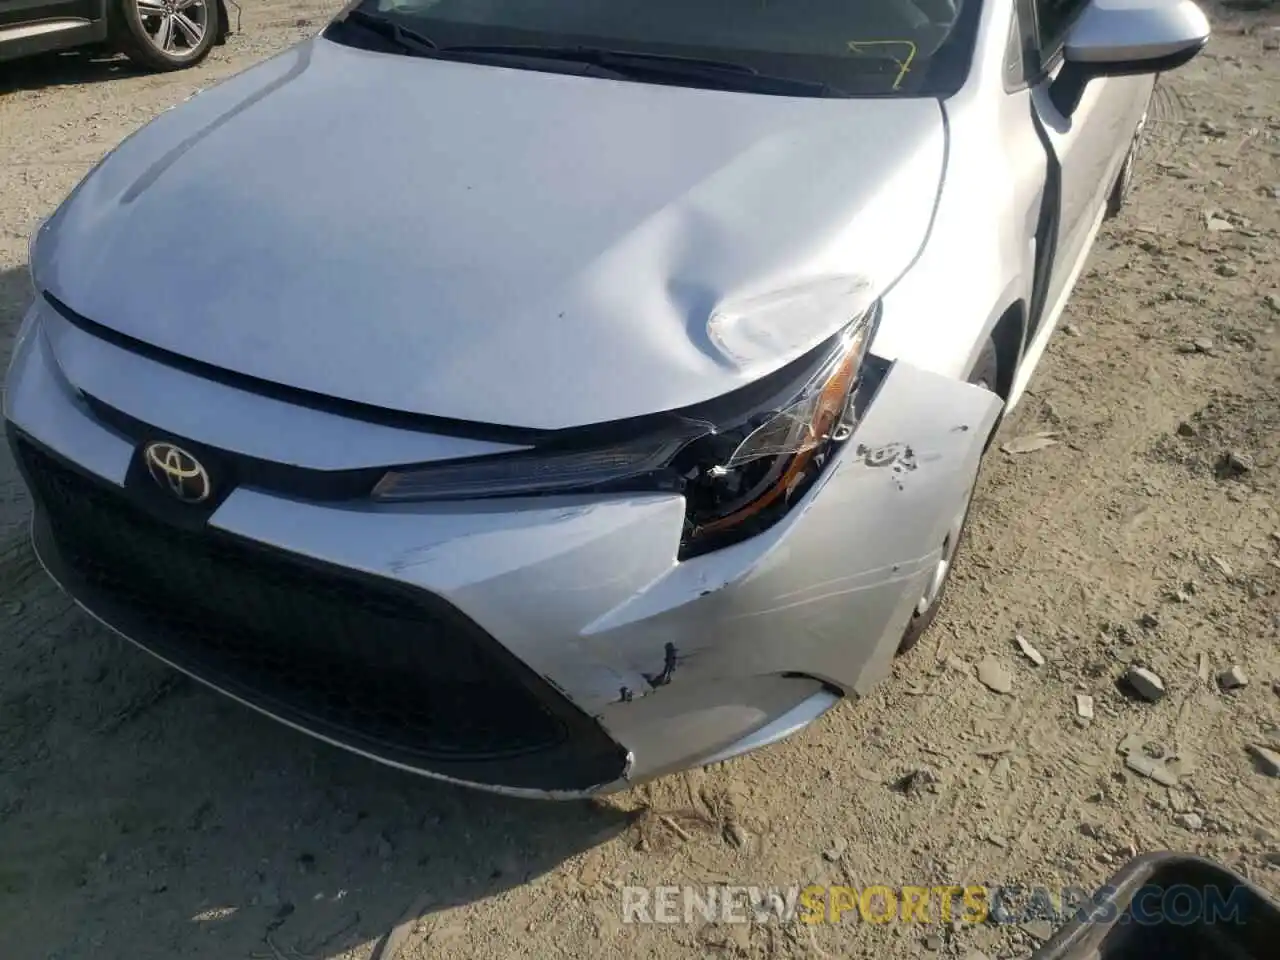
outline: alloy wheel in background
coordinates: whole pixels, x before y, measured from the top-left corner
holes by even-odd
[[[198,49],[209,28],[209,0],[134,0],[144,32],[155,49],[170,56],[190,56]]]
[[[218,36],[220,11],[218,0],[116,0],[112,27],[117,46],[128,56],[140,65],[154,70],[167,71],[191,66],[203,60]]]

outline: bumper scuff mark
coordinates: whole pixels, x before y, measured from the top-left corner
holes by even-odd
[[[859,444],[853,453],[862,465],[871,468],[893,467],[895,473],[914,471],[918,465],[914,449],[907,443],[895,442],[875,447]]]

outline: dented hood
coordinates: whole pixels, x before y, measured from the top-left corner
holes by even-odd
[[[149,344],[241,374],[378,407],[476,422],[553,429],[659,412],[722,395],[783,365],[831,333],[907,268],[925,239],[943,169],[945,132],[936,100],[789,98],[652,85],[402,57],[353,49],[317,38],[191,99],[134,134],[85,179],[40,234],[34,265],[37,283],[84,317]]]

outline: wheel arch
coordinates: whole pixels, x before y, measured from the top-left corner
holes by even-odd
[[[217,8],[219,16],[219,29],[214,41],[215,45],[221,45],[225,43],[227,38],[231,32],[229,13],[227,6],[226,0],[217,0]]]
[[[999,367],[999,381],[996,392],[1003,399],[1007,399],[1023,355],[1029,333],[1029,312],[1026,294],[1029,293],[1029,284],[1025,278],[1015,278],[1006,288],[1003,294],[992,305],[983,324],[974,331],[974,337],[964,364],[954,375],[964,379],[980,360],[985,344],[989,341],[995,342]]]
[[[995,392],[1006,403],[1013,388],[1026,344],[1028,321],[1028,312],[1025,300],[1019,298],[1007,303],[1003,308],[993,311],[994,321],[988,324],[981,339],[974,346],[974,355],[969,362],[969,369],[979,362],[984,345],[989,341],[995,344],[998,379]],[[984,444],[984,451],[990,447],[1005,413],[1003,408],[992,426]]]
[[[1027,311],[1025,301],[1018,300],[1006,307],[998,317],[989,334],[995,344],[999,368],[999,379],[996,392],[1006,401],[1010,395],[1017,371],[1026,342],[1027,326]]]

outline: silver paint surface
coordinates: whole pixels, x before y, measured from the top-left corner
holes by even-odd
[[[858,303],[797,326],[778,352],[741,360],[720,349],[706,327],[717,309],[732,312],[733,303],[851,273],[882,290],[905,270],[925,237],[942,172],[945,136],[937,101],[787,98],[650,85],[391,56],[314,39],[196,97],[128,138],[74,193],[42,235],[35,270],[39,283],[93,321],[184,356],[282,384],[387,408],[485,423],[550,429],[613,420],[694,404],[751,382],[815,345],[853,316]],[[138,284],[135,264],[159,260],[167,265]]]

